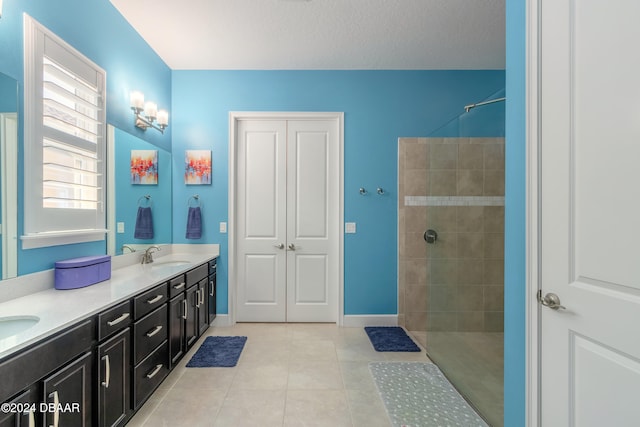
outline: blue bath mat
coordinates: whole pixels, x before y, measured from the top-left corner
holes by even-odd
[[[417,352],[421,351],[420,349],[406,333],[402,327],[365,327],[365,330],[370,340],[376,351],[383,352]]]
[[[247,336],[210,336],[205,339],[201,346],[186,365],[188,367],[232,367],[236,365],[247,339]]]

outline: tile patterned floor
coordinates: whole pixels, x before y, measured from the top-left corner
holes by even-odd
[[[186,364],[205,337],[198,342],[129,423],[128,426],[173,426],[268,427],[272,426],[387,427],[391,424],[368,367],[370,361],[428,361],[424,351],[412,353],[375,352],[363,328],[340,328],[332,324],[237,324],[232,327],[211,327],[205,335],[243,335],[248,339],[237,366],[232,368],[185,368]]]

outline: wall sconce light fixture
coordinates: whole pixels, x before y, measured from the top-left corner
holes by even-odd
[[[168,125],[168,112],[165,110],[158,110],[157,104],[150,102],[145,103],[143,94],[139,91],[135,91],[130,93],[130,104],[135,116],[135,126],[145,130],[150,127],[151,127],[163,133]]]

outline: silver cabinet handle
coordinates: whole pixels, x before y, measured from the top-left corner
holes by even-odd
[[[101,385],[106,388],[109,388],[110,382],[110,360],[109,355],[105,355],[102,359],[105,363],[105,381],[102,382]]]
[[[281,243],[277,245],[274,245],[275,248],[280,249],[282,249],[280,250],[284,249],[285,246],[284,243]]]
[[[213,297],[214,295],[214,282],[212,281],[210,281],[211,291],[209,295]]]
[[[109,326],[113,326],[123,321],[129,317],[130,315],[130,313],[124,313],[119,317],[111,321],[106,322]]]
[[[204,288],[202,289],[201,290],[201,305],[204,305],[205,301],[205,295],[206,293]]]
[[[153,378],[161,369],[163,366],[163,364],[158,364],[153,371],[147,374],[146,377],[149,379]]]
[[[288,250],[293,251],[297,250],[296,249],[295,245],[292,243],[291,242],[288,246]]]
[[[163,298],[163,295],[156,295],[155,297],[147,300],[146,303],[151,304],[153,304],[159,301]]]
[[[147,337],[152,337],[161,331],[163,327],[162,325],[158,325],[152,330],[151,330],[148,332],[146,334]]]
[[[54,417],[54,421],[53,426],[49,426],[52,427],[58,427],[59,423],[59,398],[58,393],[59,392],[55,391],[50,394],[49,395],[50,398],[53,397],[55,407],[53,417]]]
[[[183,282],[177,285],[175,285],[172,287],[176,290],[181,289],[185,286],[185,282]]]
[[[195,296],[194,294],[195,300],[195,307],[198,308],[199,308],[200,304],[200,291],[199,289],[195,291]]]
[[[185,299],[183,299],[183,315],[182,317],[185,321],[187,318],[187,308],[188,310],[187,300]]]

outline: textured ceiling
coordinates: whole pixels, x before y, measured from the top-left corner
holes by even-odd
[[[171,69],[289,69],[293,70],[308,69],[503,69],[505,62],[505,0],[109,0],[113,4],[167,64]]]

